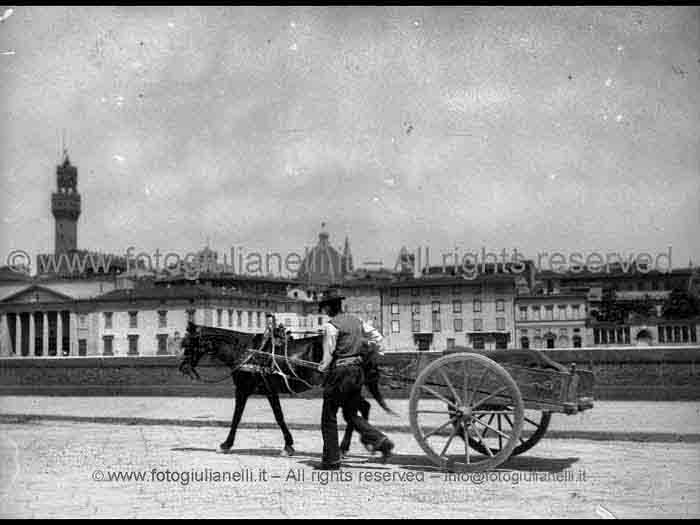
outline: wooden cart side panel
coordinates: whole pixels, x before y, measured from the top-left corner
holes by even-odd
[[[545,370],[512,366],[505,366],[506,370],[510,373],[518,385],[526,408],[558,412],[567,412],[571,410],[571,405],[576,406],[576,377],[569,373],[565,373],[554,370]]]

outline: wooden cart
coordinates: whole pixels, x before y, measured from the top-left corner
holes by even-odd
[[[420,372],[411,389],[409,409],[411,427],[418,444],[438,467],[455,471],[481,471],[495,468],[511,456],[523,453],[533,447],[545,434],[553,413],[574,414],[593,407],[593,372],[564,367],[535,350],[512,350],[477,352],[471,351],[451,353],[432,362]]]

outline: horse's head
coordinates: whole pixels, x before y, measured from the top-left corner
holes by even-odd
[[[188,376],[193,379],[199,379],[199,375],[195,369],[200,360],[207,350],[206,346],[208,343],[202,338],[200,329],[195,324],[190,322],[188,325],[186,333],[181,343],[183,351],[182,359],[179,368],[180,372]]]

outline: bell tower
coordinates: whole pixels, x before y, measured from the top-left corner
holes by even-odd
[[[52,194],[52,212],[55,219],[55,254],[63,253],[77,249],[77,221],[81,211],[81,198],[77,190],[77,168],[71,164],[66,150],[64,150],[64,156],[62,164],[57,166],[56,170],[57,180],[57,191]]]

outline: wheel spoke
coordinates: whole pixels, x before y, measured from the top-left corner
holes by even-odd
[[[422,389],[423,389],[431,394],[438,399],[446,403],[451,406],[457,410],[459,410],[459,407],[454,403],[432,389],[424,385],[420,385]]]
[[[511,427],[512,429],[514,425],[512,421],[508,416],[507,414],[503,414],[503,416]]]
[[[442,414],[443,415],[453,416],[452,415],[449,411],[427,410],[416,410],[417,413]]]
[[[505,439],[510,439],[511,436],[500,431],[500,430],[493,427],[489,425],[478,419],[474,419],[474,421],[478,422],[500,436],[507,438]]]
[[[472,410],[473,409],[481,405],[488,400],[492,398],[497,396],[502,392],[508,389],[508,386],[503,386],[503,387],[483,398],[476,403],[471,406]]]
[[[479,434],[478,429],[474,426],[472,424],[472,427],[479,443],[485,448],[487,452],[490,457],[494,457],[493,451],[491,449],[485,442],[484,439],[485,439],[483,434]]]
[[[462,402],[459,395],[458,395],[451,382],[447,376],[442,368],[441,367],[440,372],[443,378],[447,384],[454,397],[455,402],[461,404]]]
[[[536,422],[526,417],[524,419],[525,422],[529,423],[534,426],[537,427],[541,426]]]
[[[501,423],[501,416],[500,413],[497,417],[499,434],[498,437],[499,446],[499,450],[503,448],[502,443],[502,436],[500,432],[502,430]]]
[[[464,396],[463,400],[465,405],[468,405],[469,403],[468,380],[468,361],[463,361],[463,396]]]
[[[449,425],[452,425],[454,422],[454,418],[453,418],[439,427],[436,428],[430,432],[426,434],[424,434],[424,438],[428,439],[427,438],[432,436],[443,430],[443,429]]]
[[[465,456],[466,464],[469,465],[470,463],[469,445],[468,442],[468,433],[465,426],[465,436],[464,440]]]
[[[446,443],[440,455],[440,456],[444,456],[449,447],[449,446],[456,435],[457,433],[458,426],[455,426]]]
[[[490,369],[486,368],[483,373],[481,377],[480,377],[476,387],[473,391],[473,395],[469,397],[469,401],[465,404],[469,405],[472,402],[484,381],[484,380],[490,371]]]

